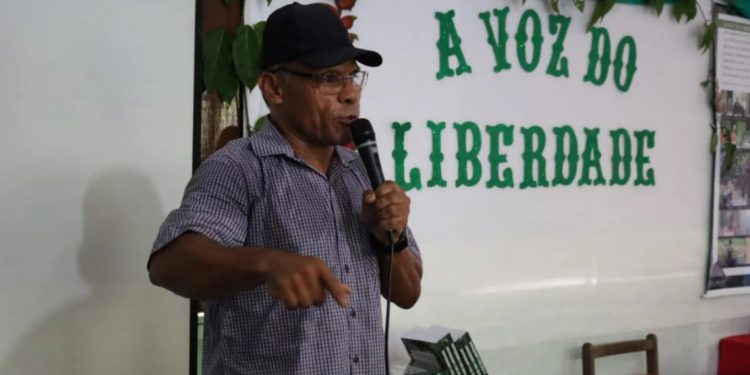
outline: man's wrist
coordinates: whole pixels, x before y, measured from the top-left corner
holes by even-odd
[[[390,255],[391,251],[391,246],[393,246],[393,253],[397,253],[402,251],[408,247],[408,238],[406,234],[406,230],[402,230],[400,236],[395,241],[392,245],[389,243],[384,244],[377,239],[373,234],[370,234],[370,240],[371,246],[377,254],[384,255]]]

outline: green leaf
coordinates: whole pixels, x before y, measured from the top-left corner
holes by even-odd
[[[549,0],[550,8],[551,6],[552,11],[559,14],[560,13],[559,6],[559,0]]]
[[[233,64],[230,64],[230,69],[222,76],[220,78],[217,89],[222,98],[224,102],[229,102],[233,100],[236,95],[239,87],[239,80],[235,71]]]
[[[582,13],[584,11],[585,1],[586,0],[574,0],[574,4],[577,9]]]
[[[674,18],[679,23],[683,15],[687,15],[686,14],[685,0],[675,0],[672,10],[672,14]]]
[[[587,30],[591,30],[592,27],[598,22],[604,18],[604,17],[612,8],[614,6],[615,0],[596,0],[596,4],[587,28]]]
[[[663,0],[648,0],[648,5],[652,7],[656,10],[657,15],[660,16],[663,10],[665,1]]]
[[[705,25],[704,32],[700,42],[699,47],[702,51],[703,54],[710,49],[713,45],[715,41],[716,37],[717,30],[717,26],[716,22],[710,22]]]
[[[232,51],[237,74],[244,85],[251,91],[255,87],[260,71],[260,47],[256,33],[252,26],[248,25],[242,25],[237,29],[236,38],[234,42]]]
[[[697,7],[696,0],[675,0],[673,7],[673,16],[677,22],[680,22],[683,16],[685,16],[687,22],[691,20],[697,15]]]
[[[231,51],[232,47],[230,38],[225,29],[216,29],[208,32],[204,35],[202,47],[203,67],[203,79],[206,90],[211,91],[217,89],[222,78],[226,76],[231,69],[232,55]]]
[[[257,131],[261,130],[262,126],[263,126],[266,116],[262,116],[257,119],[256,120],[253,127],[253,131]]]
[[[270,5],[272,1],[273,0],[267,0],[267,5],[270,6]]]
[[[697,13],[697,9],[698,5],[697,4],[697,0],[688,0],[687,3],[687,21],[693,20],[696,17]]]
[[[255,32],[258,42],[258,46],[260,47],[262,46],[263,34],[265,28],[266,22],[264,21],[260,21],[253,25],[253,28]]]

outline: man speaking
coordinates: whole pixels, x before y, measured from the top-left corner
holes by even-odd
[[[244,139],[233,141],[204,162],[189,182],[180,207],[169,214],[156,239],[148,265],[151,281],[182,296],[200,300],[205,310],[204,355],[203,374],[383,374],[386,370],[380,296],[388,291],[388,266],[392,259],[392,301],[402,308],[410,308],[420,296],[422,268],[419,250],[407,224],[411,204],[403,189],[388,180],[372,191],[361,158],[343,146],[351,142],[350,126],[359,116],[359,101],[368,75],[357,64],[375,67],[383,62],[379,53],[353,47],[341,20],[324,4],[301,5],[296,3],[282,7],[269,16],[264,33],[258,86],[271,112],[261,130]]]

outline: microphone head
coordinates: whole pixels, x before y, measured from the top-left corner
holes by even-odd
[[[369,120],[364,118],[360,118],[353,121],[351,125],[350,131],[355,145],[359,146],[367,142],[375,142],[375,134],[372,126]]]

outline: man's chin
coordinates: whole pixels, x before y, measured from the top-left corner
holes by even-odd
[[[351,134],[347,133],[346,136],[342,136],[337,143],[337,145],[343,146],[347,146],[348,145],[353,144],[353,140],[351,136]]]

